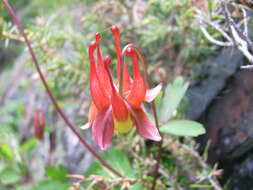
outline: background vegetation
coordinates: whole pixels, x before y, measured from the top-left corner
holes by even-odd
[[[196,10],[199,10],[210,16],[216,8],[216,1],[162,0],[134,1],[108,0],[104,1],[78,0],[59,0],[55,1],[35,0],[17,1],[11,0],[10,4],[14,7],[22,21],[50,87],[60,104],[67,113],[76,126],[82,126],[87,120],[87,111],[90,100],[88,87],[89,81],[89,64],[86,45],[94,39],[95,32],[102,32],[102,49],[104,53],[115,57],[114,41],[108,28],[112,25],[118,25],[121,29],[122,45],[131,42],[142,48],[149,70],[154,85],[162,82],[166,88],[164,96],[168,93],[167,89],[174,93],[172,97],[177,97],[182,89],[182,97],[188,86],[180,77],[176,82],[172,83],[176,77],[183,76],[185,80],[189,81],[197,77],[193,72],[193,68],[200,67],[199,63],[217,52],[218,48],[207,41],[198,27],[199,21],[195,18]],[[147,142],[142,138],[131,133],[126,136],[116,136],[114,146],[107,152],[101,154],[104,158],[133,181],[119,181],[96,162],[83,173],[66,177],[70,172],[62,158],[65,152],[54,153],[54,157],[49,162],[43,152],[47,146],[48,139],[62,135],[55,128],[58,118],[53,107],[48,100],[30,59],[23,41],[5,8],[1,5],[0,23],[0,47],[3,60],[0,64],[0,97],[0,189],[31,189],[35,190],[46,189],[93,189],[150,189],[154,173],[156,147],[155,143]],[[157,189],[220,189],[216,178],[221,172],[206,164],[206,153],[200,156],[196,150],[197,146],[192,138],[184,138],[165,134],[161,164],[161,169]],[[34,138],[33,131],[32,117],[36,108],[42,108],[46,115],[45,141],[40,141]],[[27,74],[22,79],[11,78],[11,74],[15,68],[17,57],[25,60],[24,68]],[[184,99],[178,108],[177,114],[172,115],[173,119],[184,119],[187,100]],[[9,88],[14,86],[18,84],[18,92],[11,96],[7,96]],[[219,34],[212,30],[214,37],[220,38]],[[31,93],[34,98],[31,104]],[[56,145],[62,141],[56,141]],[[73,178],[77,179],[74,184]],[[30,109],[31,105],[35,107]]]

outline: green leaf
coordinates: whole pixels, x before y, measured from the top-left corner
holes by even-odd
[[[21,176],[20,171],[19,173],[16,169],[9,167],[7,167],[1,171],[0,176],[0,182],[5,185],[14,184],[18,182],[20,180]]]
[[[126,155],[121,150],[114,148],[110,148],[107,152],[103,152],[99,154],[111,165],[118,171],[123,175],[130,178],[134,178],[135,176],[134,172]],[[109,172],[102,169],[104,168],[98,166],[100,166],[100,163],[96,163],[91,166],[86,173],[86,175],[93,174],[102,175],[100,176],[109,177],[118,177],[111,173],[107,173]]]
[[[131,190],[143,190],[142,184],[140,182],[136,182],[136,184],[135,182],[131,188]]]
[[[163,93],[164,92],[160,91],[154,101],[155,101],[155,105],[160,105],[162,99]]]
[[[51,178],[57,180],[63,181],[67,181],[67,177],[66,176],[68,173],[67,168],[65,166],[61,165],[57,166],[47,166],[45,169],[46,175]]]
[[[22,152],[29,149],[33,149],[37,144],[38,140],[36,138],[32,138],[28,140],[20,146],[19,151]]]
[[[1,16],[0,18],[0,39],[2,38],[3,28],[4,20]],[[1,9],[1,3],[0,5],[0,11]]]
[[[189,83],[184,83],[184,81],[182,77],[177,77],[173,83],[174,84],[168,84],[165,90],[164,96],[159,107],[159,115],[160,121],[164,123],[170,119],[173,113],[177,108],[180,102],[184,96],[189,85]]]
[[[39,181],[37,185],[38,186],[33,187],[32,190],[68,190],[68,189],[71,185],[68,183],[61,183],[61,182],[48,179],[44,179],[40,181]]]
[[[0,147],[0,156],[8,160],[13,160],[14,158],[14,154],[11,147],[7,144],[5,143],[6,144],[2,144]]]
[[[194,121],[186,120],[172,120],[174,121],[169,121],[167,124],[163,125],[160,129],[161,132],[168,133],[181,136],[192,136],[196,137],[197,136],[205,133],[205,129],[202,124],[199,123]]]
[[[126,155],[124,155],[123,151],[120,150],[115,148],[111,148],[106,152],[102,152],[101,155],[104,159],[123,175],[127,177],[134,177],[134,173],[132,169],[129,161]]]

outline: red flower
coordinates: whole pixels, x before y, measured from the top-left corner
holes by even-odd
[[[100,49],[100,42],[101,36],[98,32],[96,35],[96,41],[91,42],[89,46],[90,72],[90,87],[92,102],[89,110],[88,123],[85,127],[92,126],[92,134],[93,138],[102,150],[106,150],[111,141],[113,135],[115,131],[122,133],[128,133],[134,124],[138,133],[145,138],[160,142],[161,137],[154,123],[146,114],[142,104],[144,101],[151,102],[157,95],[161,89],[161,85],[159,85],[155,88],[150,90],[146,88],[146,85],[138,66],[138,55],[135,49],[130,45],[125,46],[125,47],[122,51],[120,47],[120,31],[116,26],[112,26],[111,29],[116,43],[117,63],[117,69],[119,88],[114,84],[109,70],[109,66],[111,61],[110,56],[106,56],[103,60]],[[129,75],[126,64],[122,63],[122,58],[126,53],[131,59],[133,66],[133,80]],[[96,50],[96,59],[95,61],[94,54]],[[122,84],[120,84],[121,78],[123,76]],[[121,66],[123,72],[121,75]]]

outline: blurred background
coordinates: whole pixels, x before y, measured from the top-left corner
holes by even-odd
[[[219,168],[225,169],[221,182],[229,189],[249,190],[253,187],[252,125],[252,70],[239,70],[239,66],[249,63],[236,48],[225,48],[215,45],[207,39],[199,27],[204,26],[214,38],[223,41],[221,33],[200,20],[197,15],[213,22],[223,28],[225,32],[229,32],[218,1],[204,0],[127,0],[96,0],[25,0],[21,1],[9,0],[11,4],[24,25],[26,33],[31,42],[47,81],[54,95],[70,120],[79,128],[87,122],[87,114],[91,98],[89,94],[89,62],[87,52],[88,45],[94,38],[96,32],[100,32],[102,36],[101,45],[103,56],[110,55],[113,61],[111,68],[115,75],[115,53],[114,40],[109,28],[113,25],[117,25],[121,31],[121,47],[132,42],[142,49],[154,87],[158,83],[167,84],[179,76],[190,82],[190,87],[179,111],[180,118],[188,118],[200,121],[206,126],[207,134],[197,139],[201,146],[197,148],[194,139],[178,139],[182,142],[204,153],[210,164],[220,162]],[[71,186],[71,182],[65,175],[70,173],[83,175],[95,160],[79,143],[56,112],[45,91],[34,68],[31,58],[16,27],[4,6],[0,2],[0,190],[21,189],[67,189]],[[175,173],[172,178],[166,179],[175,186],[161,183],[161,189],[176,189],[181,186],[185,189],[201,189],[205,187],[188,187],[189,175],[197,176],[199,171],[205,170],[211,172],[212,166],[202,169],[195,167],[192,174],[176,169],[178,163],[172,150],[168,150],[164,160],[164,167],[170,168],[170,173]],[[251,1],[228,1],[231,5],[231,13],[236,22],[242,20],[241,5],[247,11],[250,21],[252,16]],[[39,113],[43,113],[39,118],[45,122],[44,136],[39,139],[34,136],[34,116]],[[125,145],[124,137],[117,137],[115,143],[118,148]],[[181,157],[190,163],[197,161],[184,152]],[[89,131],[83,132],[83,134],[96,149]],[[212,143],[209,147],[209,155],[205,148],[209,139]],[[210,183],[208,189],[216,189]],[[187,164],[181,162],[188,171]],[[253,30],[250,23],[249,31]]]

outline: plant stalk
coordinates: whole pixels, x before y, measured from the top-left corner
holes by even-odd
[[[151,103],[151,106],[153,113],[156,127],[160,134],[162,139],[161,140],[158,144],[157,147],[158,152],[157,153],[156,160],[156,164],[155,168],[153,181],[151,190],[155,190],[156,184],[159,174],[159,168],[161,159],[162,151],[163,137],[160,132],[159,128],[159,124],[157,112],[155,103],[153,100]],[[138,55],[141,61],[143,69],[145,80],[148,89],[149,87],[150,89],[150,81],[151,81],[148,74],[147,70],[147,66],[145,63],[144,57],[143,56],[141,52],[137,46],[133,44],[128,44],[127,46],[132,48],[136,50],[136,52]]]
[[[77,131],[74,126],[69,120],[64,113],[57,102],[56,98],[53,95],[49,87],[41,70],[37,59],[29,41],[26,34],[25,34],[23,25],[22,24],[19,20],[15,12],[9,3],[8,0],[2,0],[2,1],[13,20],[17,26],[20,33],[24,39],[24,41],[30,53],[34,64],[42,82],[50,99],[52,102],[56,110],[70,129],[77,137],[86,149],[95,157],[100,161],[102,165],[109,169],[111,172],[120,177],[125,177],[115,169],[98,154]]]

